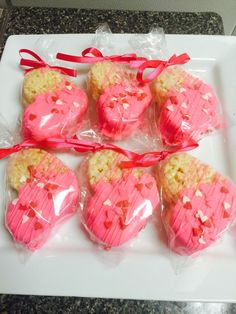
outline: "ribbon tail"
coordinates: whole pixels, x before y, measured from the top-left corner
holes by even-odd
[[[2,159],[8,156],[21,150],[22,149],[21,145],[18,144],[11,147],[7,148],[0,148],[0,159]]]

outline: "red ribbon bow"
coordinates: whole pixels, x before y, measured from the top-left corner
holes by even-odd
[[[71,62],[82,63],[94,63],[109,60],[113,62],[126,63],[128,63],[135,60],[142,61],[142,62],[147,60],[147,59],[143,57],[139,57],[135,54],[133,53],[120,55],[104,56],[100,50],[94,47],[90,47],[82,51],[82,56],[77,56],[61,53],[57,53],[56,58],[62,60]]]
[[[169,155],[178,152],[190,150],[195,148],[199,145],[195,142],[191,142],[181,145],[183,146],[171,151],[151,152],[140,154],[127,150],[121,148],[115,145],[111,144],[103,144],[79,140],[75,138],[71,139],[48,138],[47,140],[41,142],[37,142],[33,140],[26,140],[20,144],[17,144],[11,147],[7,148],[0,148],[0,159],[4,158],[11,154],[18,152],[23,149],[33,147],[51,149],[74,149],[78,152],[82,153],[87,152],[94,152],[106,149],[109,149],[122,154],[130,160],[121,162],[122,167],[126,168],[141,167],[147,167],[151,166],[164,159]]]
[[[149,60],[142,62],[138,60],[136,61],[131,61],[130,63],[130,67],[133,68],[138,68],[137,77],[138,82],[143,83],[148,83],[154,79],[159,75],[160,75],[163,70],[168,67],[174,65],[187,63],[190,59],[189,55],[185,53],[178,56],[174,54],[170,59],[166,61],[162,60]],[[144,72],[144,71],[149,68],[153,68],[154,70],[145,78],[143,78]]]
[[[19,51],[20,57],[21,55],[20,65],[30,67],[27,69],[25,69],[25,73],[29,73],[28,72],[33,70],[34,69],[45,67],[48,67],[52,69],[58,70],[60,73],[65,74],[72,77],[76,77],[77,75],[77,71],[74,69],[57,66],[52,66],[48,64],[38,55],[34,52],[28,49],[20,49]],[[22,57],[22,53],[28,54],[29,55],[36,59],[37,60],[28,59],[24,59],[26,58]]]

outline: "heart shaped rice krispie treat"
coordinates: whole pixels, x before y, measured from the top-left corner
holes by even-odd
[[[172,155],[158,165],[156,173],[156,177],[160,193],[163,203],[163,219],[169,241],[170,248],[179,254],[184,255],[190,255],[209,246],[216,241],[235,218],[236,210],[236,188],[231,182],[209,166],[201,162],[196,158],[184,153]]]
[[[159,198],[155,181],[153,177],[148,173],[142,170],[135,169],[129,170],[123,170],[120,166],[120,161],[124,159],[122,155],[107,150],[96,153],[88,160],[88,175],[91,186],[91,194],[86,201],[83,213],[83,222],[85,227],[94,241],[108,248],[121,245],[136,237],[140,231],[144,228],[152,215],[159,202]]]
[[[78,206],[80,194],[77,178],[74,172],[65,166],[59,159],[43,150],[35,149],[26,149],[13,155],[8,168],[8,179],[11,187],[17,190],[18,194],[17,198],[10,202],[7,207],[6,218],[6,226],[13,238],[15,242],[20,244],[33,251],[41,247],[47,241],[52,230],[55,226],[74,214]]]

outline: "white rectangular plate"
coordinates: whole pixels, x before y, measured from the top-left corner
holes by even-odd
[[[0,174],[1,178],[0,193],[2,198],[0,216],[0,293],[103,297],[169,300],[236,301],[236,238],[230,233],[225,234],[224,239],[201,254],[198,258],[191,262],[189,267],[184,267],[177,275],[175,270],[178,265],[182,266],[182,261],[169,251],[164,242],[160,240],[154,224],[149,224],[136,240],[124,247],[112,251],[104,252],[96,248],[89,240],[80,228],[78,217],[74,217],[60,228],[57,232],[40,251],[33,254],[26,262],[22,261],[22,257],[15,248],[9,235],[4,226],[4,186],[3,179],[6,160],[1,160],[0,165]],[[212,165],[226,175],[230,176],[232,180],[236,182],[236,164],[234,157],[236,146],[235,130],[236,86],[235,72],[236,68],[236,37],[216,36],[167,35],[167,42],[170,53],[179,53],[188,52],[192,59],[187,68],[193,73],[200,76],[215,87],[231,124],[226,133],[212,136],[202,140],[200,146],[193,154]],[[10,36],[5,47],[0,66],[0,110],[9,124],[13,126],[21,109],[20,102],[20,91],[23,78],[23,71],[18,67],[19,57],[18,52],[20,48],[35,49],[35,42],[39,39],[39,35]],[[45,38],[54,39],[58,50],[65,53],[78,54],[84,49],[91,46],[92,34],[70,34],[68,35],[45,35]],[[133,35],[116,34],[113,42],[117,47],[117,53],[129,51],[128,40]],[[65,155],[62,159],[75,167],[80,162],[80,157],[69,157]],[[86,72],[82,72],[79,76],[78,82],[84,83]]]

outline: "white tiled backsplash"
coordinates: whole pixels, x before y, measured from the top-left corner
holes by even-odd
[[[235,31],[236,21],[236,0],[144,0],[146,1],[140,0],[9,0],[13,5],[20,6],[32,6],[55,7],[93,8],[98,9],[120,9],[137,10],[172,11],[204,12],[206,11],[215,12],[221,15],[224,24],[225,34],[230,35]],[[0,5],[5,1],[0,0]]]

